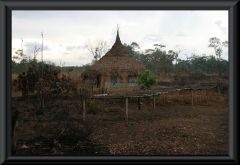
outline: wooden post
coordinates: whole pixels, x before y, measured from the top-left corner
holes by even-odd
[[[191,104],[193,107],[193,90],[191,88]]]
[[[94,85],[92,83],[92,95],[93,93],[93,89]]]
[[[154,117],[155,107],[155,95],[153,95],[153,106],[152,117],[154,121]]]
[[[127,126],[128,124],[128,97],[126,97],[126,116]]]
[[[182,92],[182,102],[184,102],[184,90],[180,92]]]
[[[220,88],[218,84],[218,94],[220,97]]]
[[[202,90],[198,90],[198,95],[199,95],[198,99],[198,103],[201,102],[201,94]],[[199,94],[200,92],[200,96]]]
[[[85,99],[83,99],[83,120],[85,121],[86,116],[86,112]]]
[[[208,104],[208,89],[206,89],[207,102]]]
[[[140,111],[140,97],[138,97],[138,107]]]

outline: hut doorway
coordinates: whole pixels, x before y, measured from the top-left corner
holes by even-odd
[[[101,79],[101,75],[97,75],[96,84],[97,88],[101,87],[100,86]]]

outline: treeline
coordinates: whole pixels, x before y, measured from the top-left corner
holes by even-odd
[[[162,48],[166,46],[155,44],[155,49],[148,49],[144,51],[146,52],[140,52],[135,49],[140,47],[139,46],[136,42],[134,42],[130,45],[124,44],[124,45],[130,54],[135,58],[149,70],[153,72],[155,75],[164,74],[175,73],[181,71],[179,70],[189,73],[215,74],[227,74],[228,72],[228,61],[220,58],[219,60],[213,55],[199,55],[193,54],[190,56],[185,60],[180,59],[178,56],[180,51],[176,52],[177,51],[169,50],[168,52],[162,49]]]
[[[149,70],[156,75],[174,73],[178,73],[180,72],[188,74],[196,74],[194,73],[203,74],[219,74],[219,76],[222,74],[228,74],[228,65],[229,65],[228,61],[221,58],[223,47],[226,47],[228,44],[227,40],[221,43],[219,38],[214,37],[209,39],[209,47],[213,47],[215,51],[215,55],[201,55],[193,54],[190,56],[186,55],[187,59],[185,60],[180,59],[179,56],[180,50],[176,51],[171,50],[167,51],[164,50],[165,45],[154,44],[155,49],[148,49],[143,52],[137,51],[137,49],[140,46],[135,42],[133,42],[129,45],[125,43],[124,45],[130,54],[135,58]],[[36,57],[38,50],[34,51],[34,59],[26,58],[28,57],[24,54],[21,49],[16,52],[16,56],[13,56],[12,61],[12,73],[18,74],[23,72],[31,65],[36,62]],[[57,66],[50,61],[44,61],[45,64],[51,65],[63,72],[71,71],[80,72],[90,67],[94,63],[90,63],[82,66]],[[100,58],[102,54],[97,51],[102,52],[102,47],[99,47],[99,44],[95,44],[97,45],[91,47],[93,51],[92,53],[94,56],[93,62],[98,60],[96,56]],[[16,59],[21,62],[15,62]]]
[[[185,68],[186,72],[200,72],[204,74],[218,74],[218,61],[215,56],[211,55],[208,56],[204,55],[199,55],[193,54],[185,60],[178,58],[178,53],[171,50],[167,52],[163,50],[161,50],[159,46],[154,49],[150,49],[145,52],[146,53],[135,51],[135,44],[134,43],[130,45],[124,44],[129,53],[135,58],[149,70],[153,72],[156,75],[161,74],[165,74],[174,73],[180,69]],[[36,59],[28,59],[24,58],[18,63],[12,59],[12,73],[18,74],[24,72],[26,68],[36,62]],[[88,64],[83,66],[57,66],[53,63],[49,61],[44,61],[45,64],[52,65],[58,69],[63,72],[71,71],[80,72],[84,69],[88,68],[92,65]],[[221,73],[226,74],[228,73],[228,61],[221,58],[220,63]]]
[[[19,74],[25,72],[27,69],[28,68],[33,65],[37,63],[40,63],[35,59],[23,59],[25,60],[21,60],[19,63],[13,60],[12,61],[12,74]],[[54,68],[62,72],[70,72],[68,71],[80,72],[85,69],[89,68],[90,66],[89,64],[81,66],[59,66],[52,62],[48,61],[44,61],[42,62],[46,65],[50,65],[56,67]]]

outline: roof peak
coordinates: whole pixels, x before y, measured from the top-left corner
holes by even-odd
[[[119,35],[119,27],[117,23],[117,34],[115,43],[120,43],[121,45],[121,41]]]
[[[121,41],[119,35],[119,30],[118,28],[117,33],[116,39],[115,43],[121,43]]]

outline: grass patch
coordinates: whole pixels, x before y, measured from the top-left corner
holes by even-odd
[[[92,113],[95,114],[99,112],[108,112],[108,109],[101,106],[95,102],[94,101],[90,101],[87,103],[87,107],[85,108],[87,108],[87,112],[88,114]]]
[[[211,90],[209,91],[204,90],[200,91],[194,91],[193,94],[193,105],[212,106],[228,106],[228,97],[226,96],[218,96],[218,92]],[[163,105],[191,105],[191,92],[189,91],[182,91],[180,92],[168,93],[168,94],[156,96],[156,103]],[[153,101],[153,97],[150,97],[150,100]]]

